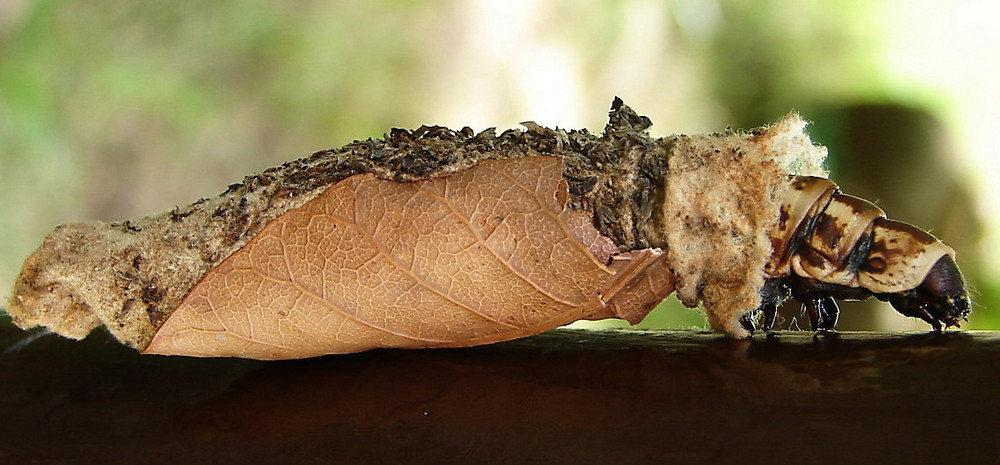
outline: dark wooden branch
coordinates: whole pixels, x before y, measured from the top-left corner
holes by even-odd
[[[853,333],[814,338],[808,333],[789,333],[742,342],[698,332],[597,332],[560,330],[520,341],[462,350],[383,351],[273,363],[140,356],[97,333],[80,344],[49,336],[19,346],[26,334],[3,327],[0,340],[0,463],[781,463],[992,463],[1000,454],[996,433],[1000,410],[1000,333],[959,332],[943,334]]]

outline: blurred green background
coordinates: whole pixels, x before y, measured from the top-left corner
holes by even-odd
[[[1000,329],[1000,246],[1000,171],[992,138],[1000,123],[1000,33],[996,27],[1000,9],[987,1],[753,1],[716,0],[534,1],[323,1],[218,0],[210,2],[0,0],[0,298],[6,299],[21,262],[55,225],[74,221],[123,219],[163,211],[215,194],[247,174],[356,139],[379,137],[391,127],[414,127],[424,124],[507,128],[527,119],[553,127],[602,129],[611,99],[617,95],[654,122],[654,136],[753,127],[775,120],[793,108],[812,121],[812,138],[830,148],[832,176],[847,192],[877,201],[890,216],[929,229],[956,249],[977,301],[970,328]],[[879,304],[845,305],[841,329],[927,329]],[[657,327],[704,326],[701,315],[669,301],[642,324]],[[781,327],[806,326],[794,308],[785,310]]]

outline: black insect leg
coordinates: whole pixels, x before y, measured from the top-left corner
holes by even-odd
[[[805,301],[805,307],[810,320],[811,326],[814,331],[820,331],[824,332],[833,330],[839,318],[839,308],[835,301],[832,297],[821,297],[823,298],[809,299]]]
[[[942,332],[942,325],[935,317],[931,315],[927,309],[922,306],[919,306],[917,312],[917,317],[923,320],[932,326],[935,332]]]
[[[761,292],[761,303],[756,312],[763,313],[763,318],[761,329],[766,332],[770,332],[774,327],[780,305],[788,299],[792,297],[791,293],[790,284],[795,282],[793,277],[783,277],[781,278],[771,278],[766,280]]]
[[[818,330],[819,322],[819,302],[821,302],[817,299],[809,299],[804,302],[804,307],[809,318],[811,327],[814,331]]]
[[[819,331],[833,331],[839,319],[839,307],[833,297],[826,297],[822,302],[820,308],[820,324]]]
[[[932,326],[935,331],[940,332],[942,328],[941,322],[936,318],[922,305],[913,300],[905,298],[904,296],[894,295],[889,299],[890,303],[897,311],[906,316],[919,318]]]
[[[773,328],[776,320],[778,309],[778,304],[771,304],[769,305],[763,305],[761,308],[764,317],[762,326],[761,327],[762,331],[766,332],[770,332]]]
[[[755,331],[754,317],[756,312],[747,312],[742,315],[739,319],[741,326],[745,329],[752,335]]]

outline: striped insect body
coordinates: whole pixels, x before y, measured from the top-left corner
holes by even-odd
[[[832,330],[838,320],[839,310],[834,299],[861,300],[871,297],[888,302],[903,315],[923,319],[938,331],[967,319],[971,304],[965,282],[954,260],[955,251],[923,230],[909,224],[888,219],[882,210],[867,200],[841,193],[836,184],[826,178],[795,176],[781,209],[778,223],[771,233],[773,255],[764,269],[769,279],[762,291],[762,304],[758,311],[763,314],[763,329],[769,330],[773,327],[778,305],[791,297],[804,304],[814,329],[821,331]],[[742,320],[749,331],[754,327],[751,315]]]

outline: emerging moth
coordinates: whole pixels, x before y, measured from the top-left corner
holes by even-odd
[[[791,297],[805,303],[816,330],[832,330],[838,317],[834,298],[887,300],[903,314],[924,319],[937,329],[956,325],[968,315],[970,301],[951,249],[916,227],[888,220],[874,204],[839,193],[822,168],[826,150],[811,143],[797,114],[753,132],[650,138],[650,121],[615,99],[604,134],[550,129],[526,121],[524,130],[455,131],[437,126],[392,130],[383,139],[359,141],[252,175],[217,196],[163,214],[117,223],[82,223],[59,226],[25,262],[8,307],[14,323],[24,328],[43,326],[67,337],[81,338],[101,324],[124,343],[146,353],[278,359],[360,351],[380,347],[454,347],[489,343],[531,335],[580,319],[619,317],[635,323],[672,292],[688,307],[703,306],[712,327],[733,337],[749,337],[759,314],[770,331],[778,303]]]

